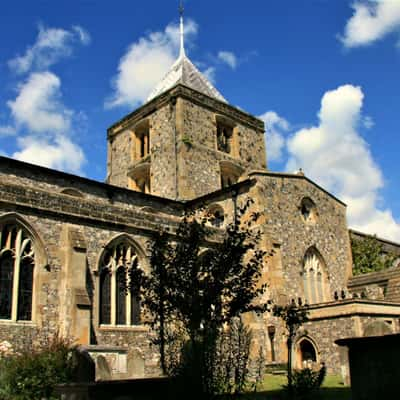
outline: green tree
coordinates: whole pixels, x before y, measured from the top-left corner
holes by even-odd
[[[308,321],[308,311],[306,306],[297,305],[295,301],[293,301],[289,304],[284,306],[274,305],[273,312],[274,316],[280,317],[283,321],[287,330],[287,343],[288,359],[287,370],[288,388],[291,393],[293,387],[292,364],[292,354],[293,342],[295,337],[298,330],[304,323]]]
[[[206,224],[206,219],[197,219],[193,213],[187,213],[183,218],[173,238],[163,232],[156,234],[150,248],[150,273],[147,277],[136,270],[134,279],[141,281],[141,291],[142,303],[149,312],[148,321],[155,329],[156,341],[159,346],[162,369],[166,374],[177,373],[175,368],[170,369],[168,349],[179,341],[182,356],[178,365],[178,374],[182,373],[185,362],[190,366],[199,386],[199,390],[210,396],[215,389],[210,368],[215,364],[211,359],[216,352],[216,347],[225,327],[235,318],[246,312],[264,312],[268,306],[255,300],[264,292],[267,286],[259,284],[262,268],[267,253],[256,247],[262,235],[255,229],[250,229],[258,219],[258,214],[249,212],[252,201],[248,200],[242,207],[238,207],[235,221],[223,230],[210,229]],[[195,365],[198,371],[192,370]]]
[[[388,253],[383,250],[383,245],[379,242],[375,236],[367,236],[362,238],[351,238],[351,244],[353,260],[353,271],[354,275],[379,271],[391,267],[398,256],[391,253]]]

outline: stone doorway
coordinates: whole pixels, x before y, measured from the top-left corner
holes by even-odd
[[[315,347],[311,340],[305,338],[301,338],[297,345],[297,368],[301,369],[306,368],[313,368],[317,362],[317,352]]]

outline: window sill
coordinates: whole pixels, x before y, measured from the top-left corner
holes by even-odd
[[[16,321],[4,319],[0,319],[0,325],[19,326],[23,326],[34,327],[38,326],[32,321]]]
[[[100,325],[99,328],[100,331],[122,331],[141,332],[148,332],[150,327],[143,325]]]

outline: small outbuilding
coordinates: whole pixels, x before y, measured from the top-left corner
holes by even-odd
[[[363,400],[392,399],[399,398],[400,394],[400,370],[399,366],[400,352],[400,334],[390,334],[392,335],[338,339],[335,343],[341,346],[347,346],[349,353],[350,374],[353,400]]]

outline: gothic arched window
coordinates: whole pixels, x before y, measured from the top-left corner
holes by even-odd
[[[0,227],[0,319],[7,319],[15,321],[20,320],[32,320],[32,315],[33,283],[34,277],[35,255],[32,239],[25,229],[16,224],[7,224]]]
[[[132,245],[126,241],[120,241],[107,247],[104,252],[100,262],[99,313],[99,318],[100,324],[115,325],[136,325],[140,323],[140,304],[138,299],[134,294],[134,283],[129,281],[133,268],[139,268],[137,253]]]
[[[306,251],[303,263],[303,269],[302,273],[303,277],[304,297],[308,304],[322,303],[328,300],[329,288],[326,273],[326,268],[325,263],[322,257],[316,249],[313,247]]]

